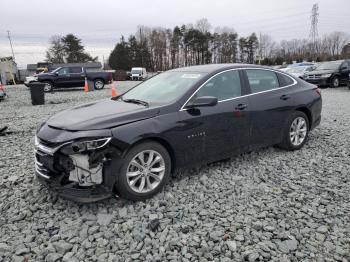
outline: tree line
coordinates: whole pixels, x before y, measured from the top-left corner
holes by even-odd
[[[350,46],[348,34],[341,32],[333,32],[324,35],[313,41],[309,39],[301,39],[283,40],[279,42],[274,41],[268,34],[252,33],[247,36],[240,36],[232,27],[217,27],[213,29],[207,19],[203,18],[194,24],[183,25],[172,28],[138,26],[137,31],[126,38],[122,36],[111,52],[108,61],[109,68],[119,70],[129,70],[133,67],[144,67],[151,71],[162,71],[179,67],[215,63],[244,63],[268,65],[279,65],[285,63],[308,61],[314,61],[319,62],[346,58],[350,58]],[[55,36],[51,39],[49,48],[46,56],[48,61],[57,63],[68,62],[83,62],[94,61],[98,58],[93,58],[85,51],[80,39],[71,34],[64,36]]]
[[[306,39],[283,40],[278,43],[272,39],[270,35],[252,33],[248,36],[239,36],[232,27],[218,27],[213,30],[208,20],[204,18],[198,21],[193,25],[188,25],[176,26],[172,29],[158,27],[154,28],[139,26],[136,33],[129,36],[127,40],[123,37],[116,45],[109,57],[109,64],[111,68],[116,69],[130,70],[132,66],[141,66],[153,71],[161,71],[184,66],[196,65],[212,63],[244,63],[268,65],[279,65],[284,63],[288,63],[307,61],[314,61],[319,62],[346,58],[350,58],[350,53],[345,51],[345,47],[349,40],[348,35],[343,32],[334,32],[325,35],[313,41]]]
[[[205,64],[214,63],[234,63],[239,62],[254,63],[256,54],[259,44],[257,35],[253,33],[247,37],[238,37],[238,35],[232,28],[224,27],[217,27],[214,32],[211,32],[211,26],[207,19],[201,19],[194,25],[188,25],[176,26],[172,29],[168,29],[159,27],[155,28],[140,26],[135,34],[129,36],[127,40],[122,36],[111,53],[108,60],[110,68],[117,69],[130,70],[131,67],[136,66],[145,67],[152,71],[162,71],[178,67]]]

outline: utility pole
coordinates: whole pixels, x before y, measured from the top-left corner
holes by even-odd
[[[7,30],[8,38],[10,43],[12,54],[13,61],[15,61],[15,58],[13,48],[11,37],[10,32],[11,31]]]
[[[142,31],[141,26],[139,31],[140,35],[140,45],[141,49],[140,47],[141,51],[141,65],[143,68],[143,50],[142,35]]]
[[[10,34],[10,32],[11,31],[7,30],[9,42],[10,42],[11,49],[12,55],[12,61],[7,60],[9,67],[12,79],[14,85],[16,85],[16,82],[13,75],[13,62],[15,62],[15,58],[13,49],[12,42]]]
[[[315,61],[316,59],[316,44],[318,36],[318,20],[319,14],[318,9],[318,5],[317,3],[313,5],[311,14],[310,18],[311,22],[310,32],[310,36],[312,43],[312,54]]]

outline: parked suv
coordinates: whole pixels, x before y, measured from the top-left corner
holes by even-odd
[[[105,84],[108,84],[112,82],[112,73],[103,71],[102,70],[92,71],[92,69],[86,69],[83,67],[60,67],[49,73],[42,73],[37,76],[37,80],[46,84],[44,88],[45,92],[50,92],[53,88],[68,87],[83,87],[86,79],[94,82],[94,88],[98,90],[103,89]]]
[[[350,67],[350,60],[339,60],[335,61],[325,62],[317,66],[314,71],[309,72],[305,74],[304,80],[308,82],[316,85],[325,87],[326,86],[334,87],[338,87],[342,84],[346,84],[349,79]]]

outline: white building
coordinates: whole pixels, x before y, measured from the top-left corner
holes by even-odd
[[[0,82],[4,85],[8,85],[6,84],[12,83],[13,79],[16,81],[18,77],[18,71],[17,64],[13,61],[12,57],[4,57],[0,58]]]

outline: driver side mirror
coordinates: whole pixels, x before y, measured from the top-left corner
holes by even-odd
[[[55,72],[55,75],[58,76],[60,74],[57,72]]]
[[[203,97],[199,97],[188,103],[187,102],[186,108],[193,108],[209,106],[215,106],[218,102],[217,98],[212,96],[201,96]]]

